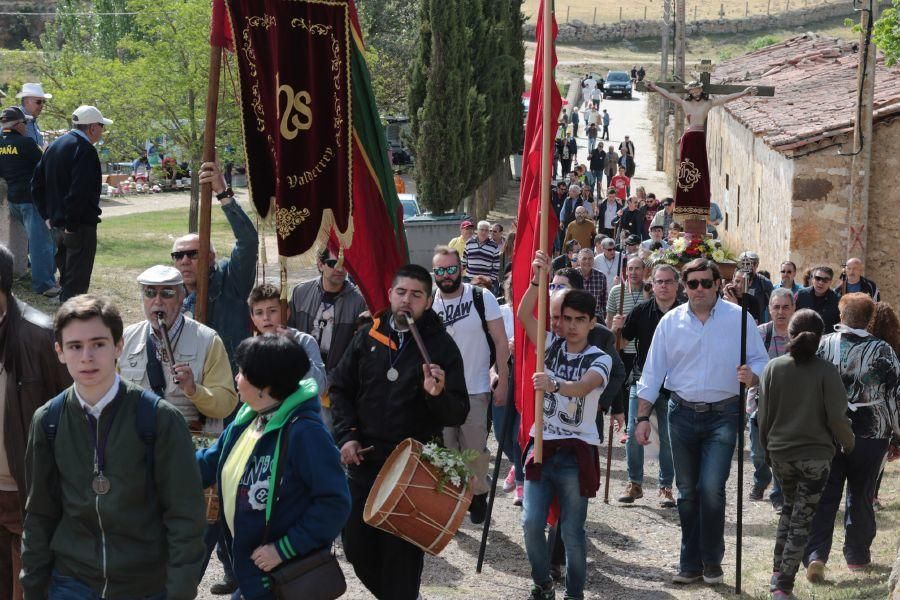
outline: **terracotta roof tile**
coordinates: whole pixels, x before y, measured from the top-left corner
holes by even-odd
[[[718,64],[711,74],[715,83],[772,85],[776,87],[775,98],[746,98],[726,104],[726,110],[776,150],[785,150],[802,146],[852,129],[855,111],[859,43],[807,33]],[[883,56],[877,58],[874,109],[875,122],[900,112],[900,66],[889,68],[884,65]]]

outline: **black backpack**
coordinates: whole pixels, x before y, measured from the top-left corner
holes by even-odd
[[[160,398],[147,390],[142,390],[137,406],[136,415],[136,426],[138,434],[145,444],[145,459],[148,489],[153,490],[154,455],[156,435],[156,415]],[[65,405],[66,393],[65,391],[49,401],[48,409],[42,422],[42,426],[51,450],[55,452],[54,445],[62,412]]]
[[[493,366],[496,362],[496,349],[486,321],[483,291],[479,286],[472,286],[473,300],[474,306],[481,320],[483,330],[489,347],[490,355],[490,365]]]

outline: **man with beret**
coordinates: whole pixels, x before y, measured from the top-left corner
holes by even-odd
[[[16,98],[21,100],[21,108],[26,115],[33,118],[26,125],[26,136],[34,140],[41,149],[46,146],[43,135],[37,123],[37,120],[42,111],[46,101],[52,98],[52,94],[45,93],[41,83],[24,83],[20,92],[16,94]]]
[[[101,170],[99,157],[94,146],[102,137],[106,126],[112,124],[112,120],[105,118],[95,106],[81,105],[72,115],[73,129],[62,136],[49,146],[37,166],[32,179],[32,194],[34,203],[43,218],[52,229],[57,248],[56,262],[60,272],[60,300],[64,302],[70,298],[88,292],[97,246],[97,225],[100,221]]]
[[[212,329],[182,314],[180,308],[185,295],[182,274],[172,266],[158,265],[145,270],[138,277],[146,320],[126,327],[123,336],[124,345],[119,365],[121,376],[125,380],[153,391],[179,409],[193,431],[221,432],[221,420],[228,416],[236,406],[237,399],[228,358],[222,341]]]
[[[60,287],[56,284],[55,275],[56,267],[54,262],[55,246],[49,229],[32,202],[31,181],[35,168],[42,157],[42,153],[37,143],[27,135],[27,125],[34,120],[19,107],[15,106],[4,109],[0,115],[0,125],[2,129],[0,140],[0,176],[7,181],[10,216],[24,228],[28,239],[33,291],[51,298],[60,294]]]

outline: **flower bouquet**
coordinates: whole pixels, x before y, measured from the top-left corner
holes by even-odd
[[[716,239],[690,238],[679,237],[666,249],[661,249],[653,252],[649,258],[652,265],[663,263],[678,267],[697,258],[705,258],[716,262],[720,267],[721,274],[725,278],[730,278],[736,267],[734,255],[726,249],[720,240]]]
[[[472,474],[469,464],[477,458],[478,452],[473,449],[462,451],[442,447],[434,442],[423,445],[421,458],[438,469],[438,480],[435,488],[437,492],[442,492],[444,486],[448,483],[458,488],[462,488],[469,480]]]

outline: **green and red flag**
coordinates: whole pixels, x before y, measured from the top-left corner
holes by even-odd
[[[241,85],[242,120],[251,198],[260,217],[273,219],[280,256],[310,256],[326,245],[339,253],[373,312],[388,306],[387,292],[396,269],[407,262],[408,255],[401,211],[386,150],[386,139],[375,103],[356,10],[352,0],[220,0],[227,11],[213,9],[212,44],[224,46],[232,39]]]

